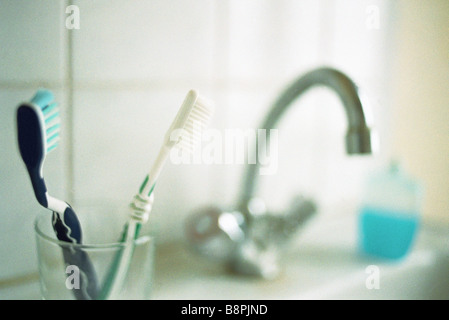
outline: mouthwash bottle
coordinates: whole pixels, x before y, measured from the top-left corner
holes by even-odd
[[[370,177],[368,181],[360,210],[359,221],[359,243],[361,251],[366,254],[383,258],[392,259],[399,259],[405,257],[411,248],[419,226],[421,205],[422,201],[422,193],[420,185],[406,174],[397,162],[392,162],[387,169],[380,172]]]

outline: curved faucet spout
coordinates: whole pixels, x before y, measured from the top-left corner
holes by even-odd
[[[348,120],[348,127],[345,140],[347,154],[368,154],[372,152],[371,135],[369,126],[363,104],[357,87],[351,79],[343,73],[335,69],[324,67],[309,72],[298,79],[283,92],[275,102],[266,117],[260,129],[267,129],[267,144],[269,137],[269,130],[274,128],[282,116],[291,104],[305,92],[309,89],[316,86],[324,86],[329,88],[336,92],[340,99],[344,107],[346,116]],[[257,160],[256,164],[249,164],[244,175],[243,189],[239,203],[242,211],[248,216],[248,203],[253,196],[257,182],[257,174],[259,165]]]

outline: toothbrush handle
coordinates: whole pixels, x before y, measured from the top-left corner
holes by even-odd
[[[93,300],[97,299],[98,291],[98,286],[95,272],[94,267],[87,253],[83,250],[78,248],[69,247],[65,247],[62,248],[64,260],[66,263],[66,265],[70,265],[78,267],[80,277],[79,280],[79,288],[73,288],[72,290],[74,295],[77,300]]]
[[[154,183],[151,189],[151,194],[148,198],[142,197],[141,193],[136,195],[130,205],[130,220],[125,225],[120,242],[125,244],[116,254],[106,277],[106,281],[99,296],[101,301],[109,298],[116,299],[125,281],[134,251],[135,243],[134,241],[138,238],[142,224],[146,222],[151,211],[154,198]],[[142,189],[147,180],[146,178],[141,188]]]
[[[165,146],[162,146],[155,161],[152,166],[150,172],[149,172],[140,188],[139,193],[142,197],[150,197],[153,190],[156,182],[169,155],[171,149]]]
[[[99,296],[101,300],[110,298],[115,299],[122,288],[126,278],[133,254],[135,245],[134,241],[138,238],[142,223],[146,223],[151,210],[154,197],[154,190],[157,179],[161,171],[163,166],[169,155],[171,148],[162,146],[156,160],[149,173],[145,178],[131,204],[131,210],[130,219],[125,226],[122,235],[121,242],[125,244],[116,254],[109,271],[105,282]]]
[[[52,223],[53,227],[58,239],[62,241],[80,244],[82,243],[82,235],[80,223],[75,213],[69,205],[64,211],[62,216],[57,212],[53,210],[53,216]]]
[[[62,247],[64,259],[66,265],[74,265],[80,270],[80,289],[73,288],[73,292],[77,300],[92,300],[96,299],[99,291],[97,278],[94,267],[87,253],[82,249],[70,245]],[[59,213],[53,211],[53,227],[57,237],[61,241],[77,244],[81,244],[82,240],[81,227],[78,219],[72,208],[69,205],[64,212],[63,218]]]
[[[125,225],[120,242],[125,244],[125,246],[119,250],[116,254],[106,277],[106,280],[99,295],[99,300],[112,299],[117,299],[126,277],[134,250],[135,245],[134,240],[138,238],[139,232],[142,224],[132,220]]]
[[[27,165],[28,174],[29,174],[35,196],[37,200],[42,206],[46,208],[48,207],[48,203],[46,194],[47,190],[45,182],[40,173],[40,170],[38,166],[31,166]]]

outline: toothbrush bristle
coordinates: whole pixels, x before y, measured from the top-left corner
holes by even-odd
[[[203,131],[205,130],[209,123],[213,113],[213,108],[212,103],[206,100],[202,97],[198,96],[193,106],[190,111],[187,119],[183,127],[183,133],[180,138],[176,146],[188,152],[192,153],[196,145],[200,143]]]
[[[59,111],[58,104],[53,101],[54,97],[50,90],[39,90],[36,94],[31,101],[38,106],[42,112],[45,128],[45,147],[46,153],[48,153],[56,148],[58,144],[59,139],[60,123]]]
[[[48,153],[56,148],[60,139],[59,135],[60,129],[60,124],[59,109],[56,103],[53,103],[46,106],[42,109],[44,116],[44,120],[46,131],[46,152]]]

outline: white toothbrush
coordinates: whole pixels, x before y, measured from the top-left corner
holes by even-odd
[[[173,148],[179,148],[188,152],[192,152],[197,144],[201,141],[201,134],[209,122],[214,110],[212,103],[203,97],[195,90],[190,90],[184,100],[174,120],[165,135],[162,146],[156,159],[140,187],[138,192],[133,199],[130,205],[131,209],[130,219],[126,225],[122,240],[126,244],[117,257],[116,261],[112,267],[103,291],[103,298],[116,298],[122,288],[133,252],[133,241],[138,238],[139,231],[142,224],[148,221],[154,198],[154,189],[158,178],[169,156],[170,152]]]
[[[148,211],[145,206],[152,203],[150,198],[152,194],[157,180],[169,155],[171,150],[176,147],[192,153],[196,145],[200,142],[202,132],[208,124],[213,113],[213,108],[212,103],[201,96],[194,90],[190,90],[187,95],[175,118],[167,132],[164,138],[163,144],[156,159],[150,171],[143,181],[138,193],[134,198],[131,206],[134,210],[133,219],[142,222],[146,222],[148,218]]]

